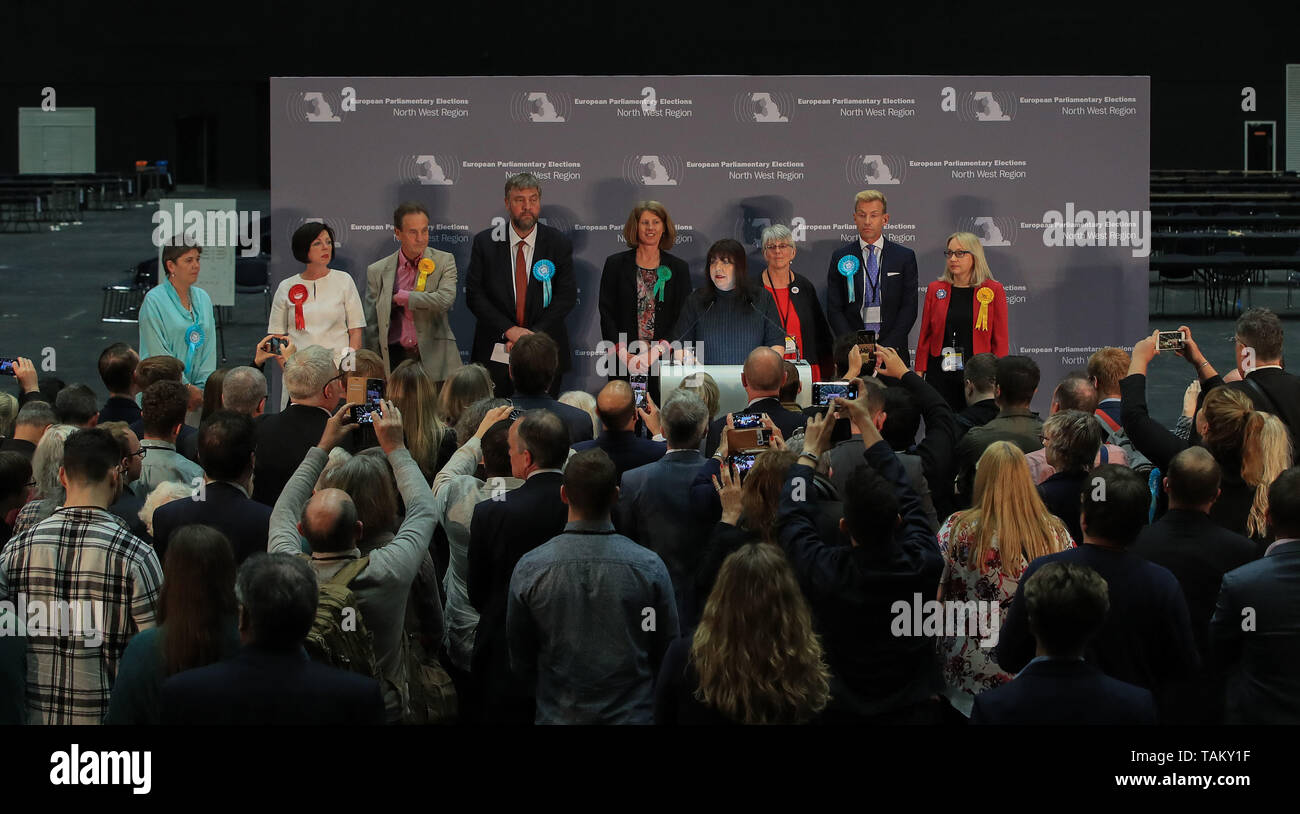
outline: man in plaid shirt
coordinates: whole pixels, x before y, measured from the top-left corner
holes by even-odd
[[[47,519],[11,539],[0,552],[0,599],[12,603],[27,626],[27,697],[29,724],[99,724],[104,716],[120,658],[132,634],[154,626],[156,602],[163,577],[153,548],[129,532],[125,524],[108,510],[120,494],[125,476],[121,449],[106,429],[79,430],[66,440],[60,478],[67,491],[66,504]]]

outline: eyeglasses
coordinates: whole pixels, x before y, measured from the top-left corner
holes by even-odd
[[[964,250],[945,250],[943,253],[945,257],[950,258],[955,257],[959,259],[962,259],[972,254],[972,252]]]
[[[322,389],[322,393],[325,393],[333,382],[338,381],[345,378],[345,373],[341,372],[339,374],[332,378],[323,385]]]
[[[139,456],[142,460],[146,456],[148,449],[142,447],[136,452],[128,454],[125,458],[128,459]]]
[[[793,244],[785,243],[781,243],[779,244],[768,244],[765,248],[765,250],[772,251],[786,251],[794,248]]]

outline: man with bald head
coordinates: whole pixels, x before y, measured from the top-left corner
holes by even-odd
[[[1224,574],[1257,558],[1256,546],[1251,540],[1222,527],[1210,519],[1209,513],[1220,492],[1221,470],[1211,453],[1203,447],[1192,446],[1172,458],[1164,483],[1169,499],[1169,510],[1155,523],[1144,528],[1131,548],[1133,553],[1171,571],[1181,587],[1187,603],[1194,641],[1204,664],[1206,663],[1209,627]],[[1221,723],[1223,697],[1221,685],[1209,675],[1198,675],[1178,693],[1172,712],[1176,723]]]
[[[383,401],[373,423],[376,437],[392,470],[407,512],[392,541],[369,552],[366,566],[349,583],[366,629],[371,632],[389,723],[411,719],[409,683],[402,646],[407,600],[413,583],[427,554],[435,523],[433,497],[423,476],[404,443],[401,412],[391,402]],[[309,449],[280,494],[271,515],[267,547],[270,553],[300,553],[300,539],[305,538],[311,549],[311,565],[322,585],[361,556],[360,544],[365,530],[351,496],[339,489],[312,490],[332,450],[360,425],[344,421],[350,417],[350,405],[345,405],[327,419],[318,444]]]
[[[605,385],[597,396],[597,407],[604,429],[597,439],[574,444],[573,449],[578,452],[596,448],[604,450],[613,462],[620,482],[624,472],[659,460],[666,453],[667,443],[637,437],[634,431],[638,415],[643,416],[654,435],[659,435],[658,411],[651,402],[644,410],[636,407],[634,394],[628,382],[623,380],[612,380]]]
[[[767,414],[786,439],[807,422],[807,416],[787,410],[782,405],[779,397],[785,376],[782,357],[769,347],[758,347],[749,354],[742,372],[742,384],[749,399],[746,408],[734,414]],[[711,457],[720,445],[722,431],[727,422],[727,416],[721,416],[710,424],[704,453]]]

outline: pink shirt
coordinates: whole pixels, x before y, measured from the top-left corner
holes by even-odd
[[[388,344],[400,344],[405,348],[415,348],[418,344],[413,317],[406,304],[418,278],[418,260],[412,262],[399,250],[399,258],[394,288],[393,304],[390,314],[390,328],[388,336]]]

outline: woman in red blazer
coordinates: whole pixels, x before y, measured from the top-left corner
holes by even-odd
[[[942,278],[930,283],[925,296],[917,349],[915,370],[942,394],[955,411],[966,408],[963,375],[964,362],[974,354],[991,353],[1000,357],[1008,354],[1007,303],[1004,288],[993,277],[985,258],[982,245],[976,235],[959,231],[948,238],[945,251],[946,265]]]

